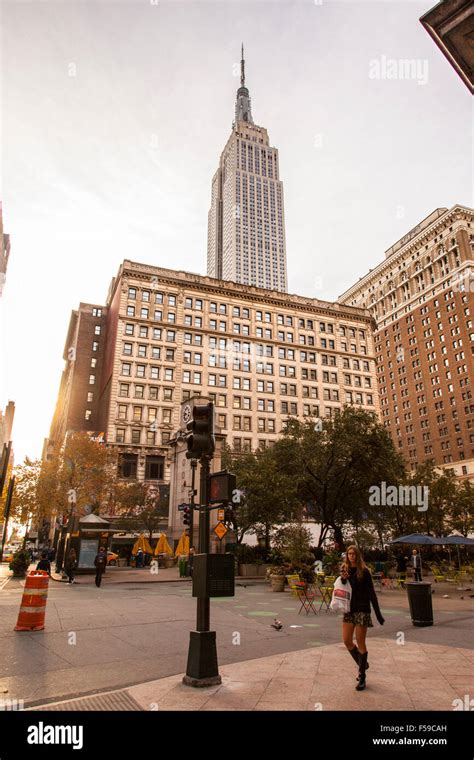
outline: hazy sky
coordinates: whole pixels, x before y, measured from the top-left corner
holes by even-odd
[[[2,344],[0,379],[0,406],[12,397],[17,406],[13,435],[16,460],[40,455],[43,439],[48,434],[63,365],[62,354],[70,312],[80,301],[104,303],[110,281],[124,257],[146,263],[206,273],[207,219],[212,177],[232,124],[241,40],[245,42],[247,79],[255,122],[268,128],[271,143],[280,150],[280,175],[284,185],[289,291],[332,300],[382,259],[385,250],[437,207],[471,203],[470,94],[418,21],[435,1],[416,2],[254,1],[117,0],[3,1],[2,35],[2,190],[5,230],[11,234],[11,258],[0,312]],[[401,79],[398,60],[414,60],[413,78]],[[389,65],[399,78],[386,78]]]

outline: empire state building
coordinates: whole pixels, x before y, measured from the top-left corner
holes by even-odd
[[[284,219],[283,186],[279,178],[278,150],[270,146],[267,130],[254,124],[249,91],[245,84],[245,63],[242,45],[240,86],[236,93],[235,118],[230,136],[220,158],[219,166],[212,180],[211,206],[208,217],[208,249],[207,274],[215,278],[287,292],[286,253]]]

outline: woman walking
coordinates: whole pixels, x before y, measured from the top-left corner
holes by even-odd
[[[77,557],[74,548],[69,551],[65,566],[66,573],[68,577],[68,583],[71,584],[75,582],[74,578],[75,570],[77,567]]]
[[[366,646],[367,627],[373,627],[370,611],[371,603],[380,626],[385,622],[380,610],[371,575],[358,547],[352,544],[346,551],[346,557],[341,569],[341,578],[343,583],[350,583],[352,591],[351,595],[350,612],[343,614],[343,642],[359,668],[358,683],[355,690],[362,691],[366,686],[366,671],[369,666],[367,660],[368,654]],[[356,646],[353,641],[355,629]]]

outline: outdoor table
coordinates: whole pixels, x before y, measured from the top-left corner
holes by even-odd
[[[324,605],[326,609],[326,613],[329,610],[332,597],[333,587],[325,586],[320,586],[319,591],[321,595],[321,601],[319,609],[320,611]]]

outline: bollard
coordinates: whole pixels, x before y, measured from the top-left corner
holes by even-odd
[[[27,575],[22,599],[17,623],[14,629],[16,631],[35,631],[44,629],[45,615],[49,581],[49,574],[44,571],[36,570],[31,572]]]

